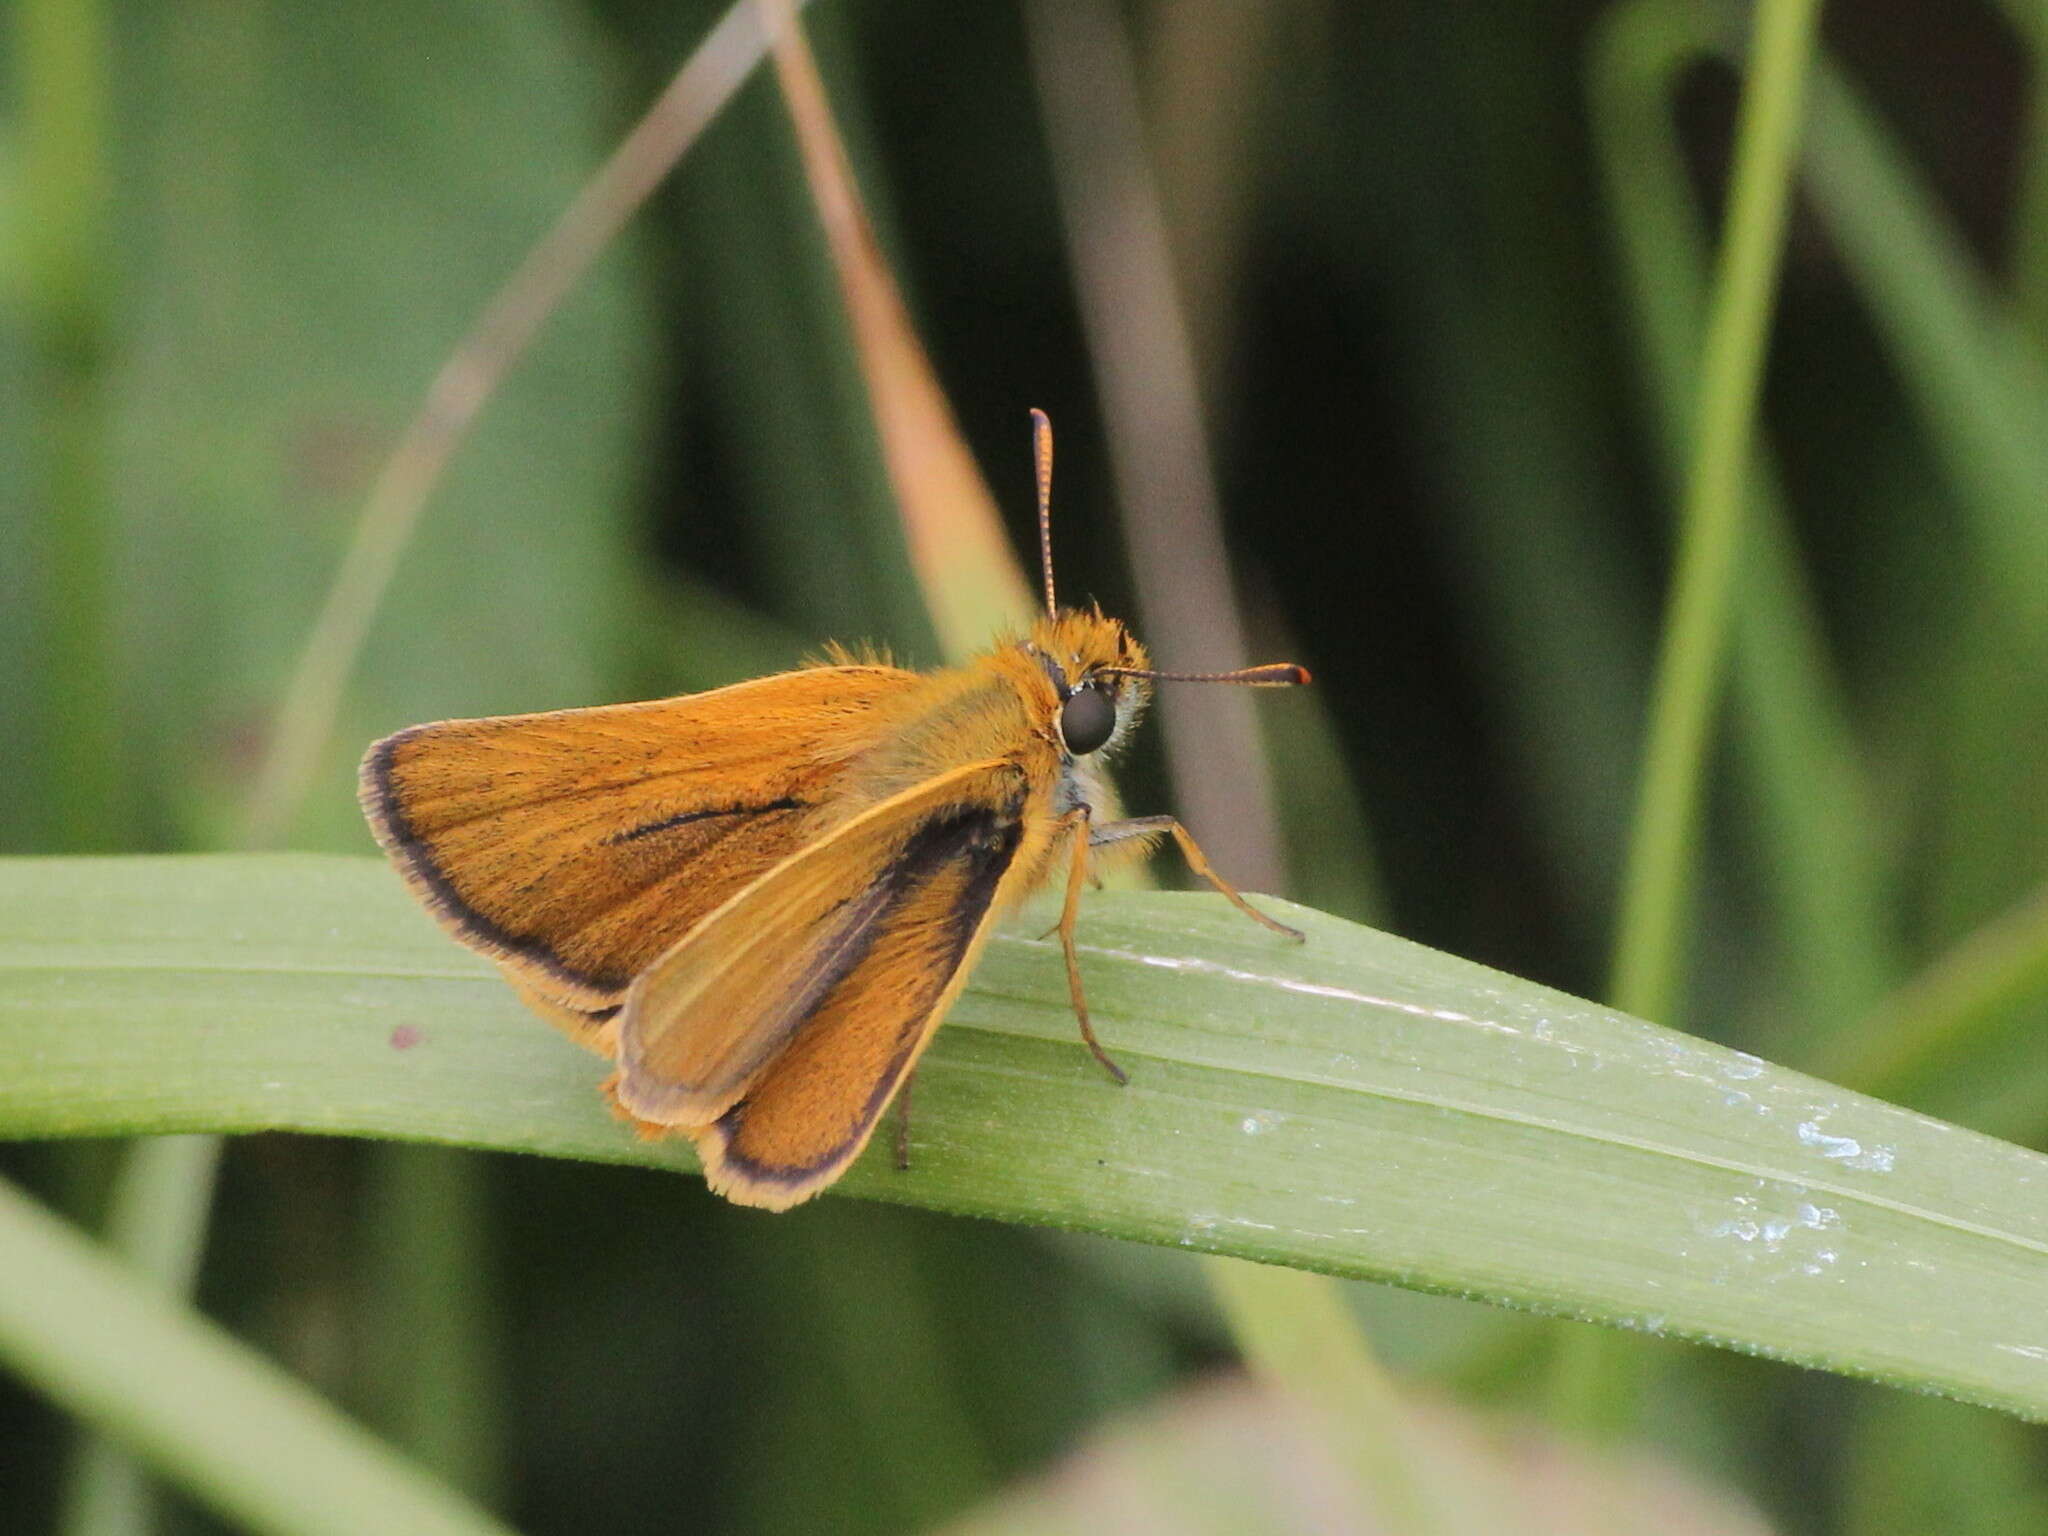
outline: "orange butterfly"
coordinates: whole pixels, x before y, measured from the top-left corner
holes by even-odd
[[[740,1203],[784,1210],[829,1186],[861,1151],[962,987],[997,920],[1065,864],[1060,938],[1082,1038],[1119,1082],[1125,1078],[1098,1043],[1086,1012],[1073,938],[1080,895],[1096,850],[1138,851],[1160,834],[1174,835],[1193,868],[1251,917],[1296,940],[1302,935],[1259,913],[1220,877],[1173,817],[1094,821],[1109,798],[1092,765],[1115,750],[1136,722],[1155,679],[1290,685],[1309,681],[1293,664],[1194,676],[1150,671],[1143,646],[1098,610],[1060,610],[1054,596],[1049,544],[1050,424],[1033,411],[1046,613],[1029,631],[960,667],[921,674],[835,652],[829,662],[696,695],[652,702],[413,726],[373,744],[361,766],[360,799],[374,833],[418,897],[456,938],[493,958],[530,1006],[618,1067],[608,1087],[619,1109],[655,1134],[678,1130],[694,1141],[711,1188]]]

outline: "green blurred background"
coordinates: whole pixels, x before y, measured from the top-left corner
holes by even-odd
[[[1319,715],[1268,712],[1290,895],[1576,993],[1602,993],[1667,561],[1702,255],[1726,173],[1738,75],[1691,40],[1741,39],[1741,10],[1635,4],[1153,4],[1121,9],[1194,356],[1252,661],[1293,655],[1316,671]],[[0,850],[219,849],[236,841],[262,741],[380,458],[480,306],[705,32],[717,8],[610,0],[145,6],[17,0],[0,43]],[[2019,986],[1939,1050],[1874,1037],[1893,989],[1989,923],[2038,957],[2048,645],[2048,6],[1844,4],[1830,17],[1766,387],[1764,468],[1715,778],[1686,1027],[2033,1146],[2048,1130],[2041,982]],[[1231,1357],[1191,1259],[831,1200],[770,1220],[648,1172],[258,1137],[229,1147],[199,1292],[206,1310],[533,1531],[917,1531],[950,1517]],[[505,383],[407,549],[289,847],[368,852],[349,782],[363,743],[403,723],[691,691],[781,666],[832,637],[935,663],[822,241],[771,77],[748,84]],[[820,0],[808,22],[883,243],[1021,551],[1031,547],[1026,407],[1046,406],[1061,429],[1056,521],[1063,594],[1130,615],[1173,600],[1128,565],[1054,147],[1027,34],[1061,9]],[[2043,1529],[2043,1437],[1990,1413],[1633,1338],[1643,1399],[1628,1433],[1745,1492],[1786,1532]],[[1473,1404],[1544,1416],[1566,1398],[1571,1325],[1353,1286],[1376,1347],[1399,1369]],[[49,1528],[68,1428],[0,1378],[0,1530]],[[102,1198],[113,1149],[7,1149],[0,1165],[86,1220]],[[1132,806],[1167,808],[1167,767],[1154,731],[1122,774]],[[174,1501],[170,1529],[214,1528]]]

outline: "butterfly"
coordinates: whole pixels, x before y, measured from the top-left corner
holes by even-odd
[[[373,744],[360,767],[360,800],[373,832],[416,896],[455,938],[492,958],[532,1009],[616,1064],[607,1089],[621,1112],[655,1135],[678,1131],[693,1141],[712,1189],[739,1203],[783,1210],[828,1187],[860,1153],[958,995],[1001,917],[1054,878],[1065,882],[1058,933],[1082,1039],[1119,1083],[1126,1077],[1097,1040],[1085,1002],[1073,935],[1091,865],[1173,836],[1194,869],[1254,920],[1297,941],[1302,935],[1258,911],[1216,872],[1172,816],[1101,819],[1114,800],[1098,768],[1130,736],[1158,680],[1300,685],[1309,673],[1291,663],[1210,674],[1161,673],[1118,619],[1057,605],[1050,552],[1051,428],[1043,412],[1032,412],[1045,611],[1029,628],[960,666],[922,673],[836,649],[821,663],[703,693],[656,701],[411,726]]]

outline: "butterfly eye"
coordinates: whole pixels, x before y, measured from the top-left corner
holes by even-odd
[[[1059,721],[1061,735],[1069,751],[1076,755],[1087,755],[1101,748],[1115,732],[1116,712],[1111,700],[1097,688],[1085,686],[1074,691],[1062,706]]]

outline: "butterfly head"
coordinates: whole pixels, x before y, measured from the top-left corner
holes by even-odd
[[[1059,701],[1058,733],[1068,757],[1083,757],[1119,746],[1144,709],[1153,680],[1227,682],[1267,686],[1301,685],[1310,681],[1307,670],[1291,663],[1216,673],[1171,673],[1151,671],[1145,650],[1120,623],[1095,609],[1061,609],[1056,598],[1050,536],[1050,492],[1053,457],[1051,424],[1043,411],[1033,409],[1032,418],[1041,563],[1045,610],[1024,646],[1044,668]]]
[[[1034,657],[1058,698],[1057,729],[1062,746],[1070,756],[1083,757],[1115,749],[1136,724],[1150,696],[1147,652],[1120,622],[1094,609],[1053,611],[1036,622],[1023,648]]]

